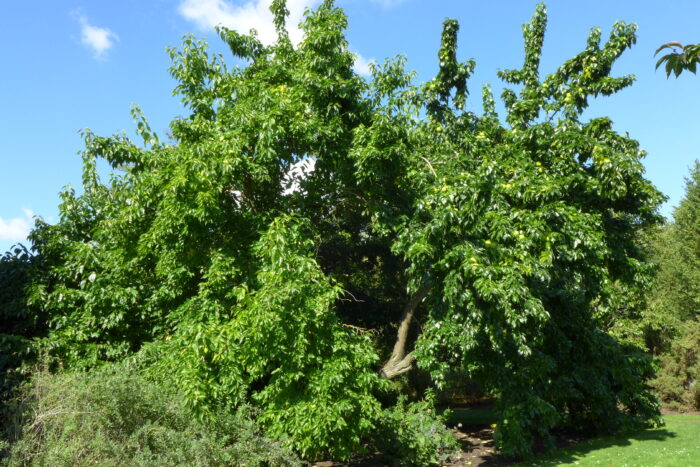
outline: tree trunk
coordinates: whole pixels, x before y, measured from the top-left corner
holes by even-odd
[[[415,362],[415,356],[413,352],[406,353],[406,348],[410,325],[414,317],[417,308],[429,292],[430,287],[426,285],[421,288],[417,293],[413,295],[405,306],[403,315],[397,333],[397,339],[390,358],[383,366],[380,372],[380,376],[387,379],[391,379],[410,370]]]

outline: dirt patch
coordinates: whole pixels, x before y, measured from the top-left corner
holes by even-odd
[[[511,465],[515,462],[511,459],[507,459],[497,453],[494,447],[493,428],[468,428],[457,427],[454,433],[462,448],[462,450],[455,459],[445,465],[450,467],[473,466],[502,466]]]

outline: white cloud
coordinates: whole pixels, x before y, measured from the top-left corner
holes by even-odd
[[[83,14],[75,11],[74,15],[81,26],[81,35],[80,39],[82,44],[91,50],[95,59],[102,60],[106,59],[106,53],[112,48],[114,43],[120,39],[114,32],[107,28],[103,28],[95,26],[89,23],[88,18]]]
[[[355,58],[353,67],[356,73],[367,76],[371,75],[370,63],[376,63],[375,59],[367,59],[358,53],[354,52]]]
[[[193,22],[201,29],[212,29],[216,26],[220,25],[245,34],[252,29],[256,30],[259,38],[263,44],[268,45],[273,44],[277,38],[273,22],[273,16],[269,9],[272,0],[251,0],[235,3],[224,0],[181,0],[178,11],[182,17]],[[295,43],[299,43],[303,37],[303,33],[297,26],[302,20],[305,9],[313,7],[318,4],[321,0],[287,0],[287,8],[290,12],[287,22],[290,39]],[[369,63],[373,61],[365,58],[356,52],[354,67],[356,72],[363,75],[370,75]],[[394,4],[404,0],[372,0],[385,4]]]
[[[273,23],[273,16],[269,9],[272,0],[250,0],[235,3],[224,0],[182,0],[178,8],[179,13],[186,19],[192,21],[202,29],[210,29],[220,25],[242,33],[246,33],[253,29],[257,30],[258,37],[263,44],[269,45],[275,42],[277,38]],[[290,38],[293,43],[299,43],[303,37],[303,33],[297,26],[302,20],[305,9],[317,5],[321,0],[287,0],[287,8],[290,12],[287,23]]]
[[[32,224],[33,224],[33,212],[27,209],[23,210],[25,217],[17,217],[6,220],[0,217],[0,240],[15,242],[26,241]]]

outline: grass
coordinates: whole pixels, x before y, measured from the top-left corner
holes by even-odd
[[[575,465],[590,466],[597,465],[621,467],[628,466],[667,466],[671,467],[696,466],[700,465],[700,416],[688,415],[669,415],[664,417],[667,425],[657,429],[645,430],[614,436],[592,439],[539,458],[534,461],[520,465],[533,467],[563,465]]]
[[[538,458],[530,462],[518,464],[522,467],[540,467],[566,465],[597,466],[612,466],[616,467],[635,466],[681,467],[688,466],[700,466],[700,415],[668,415],[664,417],[666,426],[656,429],[642,430],[613,436],[591,439]],[[495,414],[491,409],[452,408],[448,421],[452,424],[460,423],[465,426],[485,426],[496,422]]]

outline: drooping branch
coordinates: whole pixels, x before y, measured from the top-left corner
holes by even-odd
[[[425,285],[411,297],[405,306],[397,334],[397,338],[390,358],[383,366],[380,372],[380,376],[387,379],[391,379],[410,370],[415,360],[415,356],[413,352],[406,353],[406,347],[409,333],[410,325],[414,317],[416,310],[419,305],[428,294],[430,287]]]

